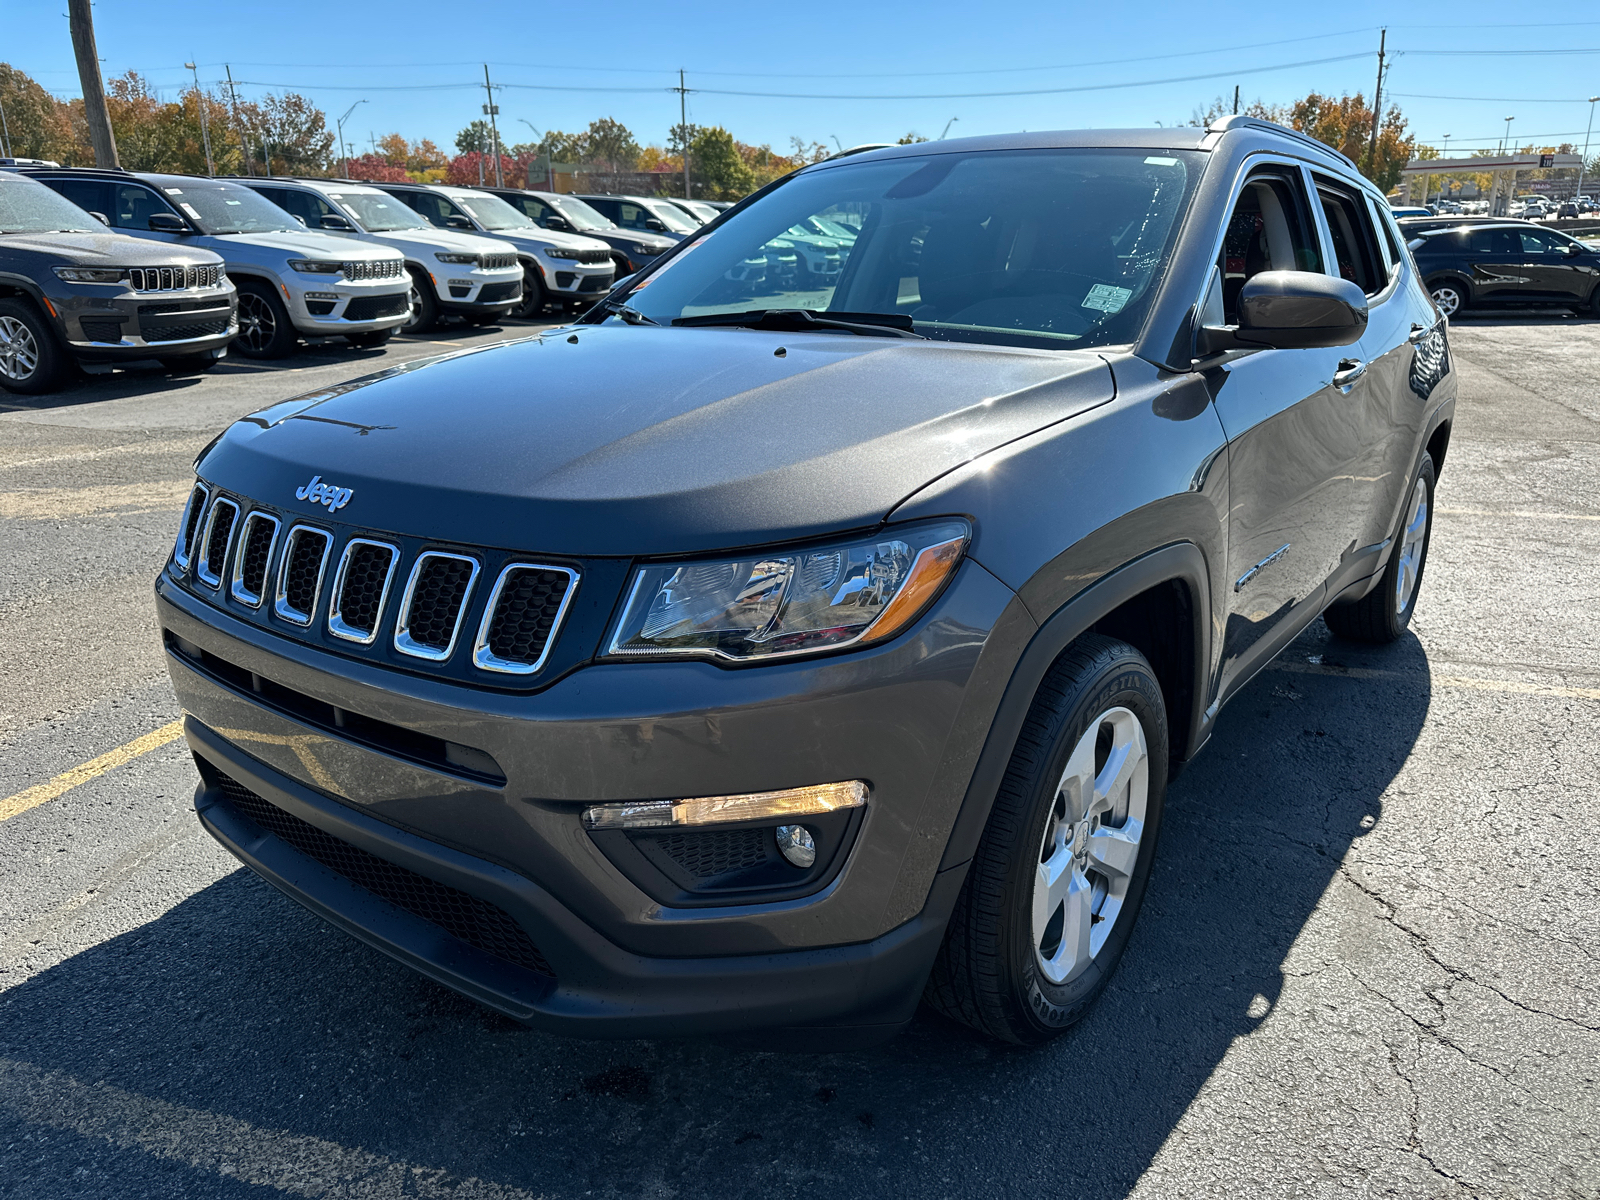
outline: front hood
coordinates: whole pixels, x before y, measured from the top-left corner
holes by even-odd
[[[1016,438],[1105,402],[1115,394],[1110,369],[1095,353],[1023,350],[835,334],[783,334],[749,330],[586,326],[436,359],[274,406],[232,425],[197,466],[207,480],[312,520],[327,512],[294,496],[315,477],[352,494],[335,519],[368,528],[435,539],[576,556],[698,552],[806,537],[878,524],[906,497],[949,470]]]
[[[393,252],[384,247],[367,244],[327,234],[307,230],[209,235],[218,248],[249,248],[270,250],[294,255],[345,261],[393,261]]]
[[[508,248],[507,242],[495,236],[431,228],[382,232],[371,235],[396,248],[408,248],[412,247],[480,254],[504,253]]]
[[[510,242],[519,248],[531,251],[552,247],[595,250],[605,250],[609,248],[606,243],[596,238],[533,227],[520,227],[514,230],[500,231],[487,231],[480,235]]]
[[[92,266],[202,265],[217,262],[217,256],[206,250],[155,242],[107,231],[99,232],[0,235],[0,253],[11,254],[28,252],[47,256],[63,265]]]

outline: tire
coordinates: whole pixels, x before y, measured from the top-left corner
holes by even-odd
[[[407,319],[399,328],[400,332],[407,334],[417,334],[433,330],[438,323],[439,311],[431,282],[418,268],[410,268],[411,284],[409,293],[410,311]]]
[[[1418,600],[1430,540],[1436,476],[1431,456],[1424,454],[1402,507],[1393,550],[1378,585],[1362,599],[1354,603],[1329,607],[1323,614],[1326,625],[1336,635],[1347,640],[1373,644],[1387,644],[1400,638],[1406,631]]]
[[[160,359],[161,364],[168,373],[176,375],[192,375],[204,373],[216,367],[220,360],[212,355],[204,354]]]
[[[1471,303],[1470,287],[1456,278],[1446,277],[1429,282],[1427,286],[1435,305],[1446,318],[1453,318]]]
[[[1090,633],[1079,639],[1050,668],[1036,693],[951,919],[924,997],[936,1010],[995,1038],[1018,1044],[1038,1044],[1060,1034],[1085,1015],[1109,981],[1128,942],[1151,870],[1168,772],[1167,716],[1159,683],[1144,656],[1126,643]]]
[[[360,349],[370,349],[380,347],[386,344],[394,333],[393,329],[346,334],[346,341],[354,347]]]
[[[1581,310],[1593,316],[1600,317],[1600,284],[1597,284],[1590,296],[1587,305]]]
[[[71,362],[49,323],[31,302],[19,298],[0,298],[0,386],[9,391],[22,394],[44,394],[58,389],[65,382]]]
[[[269,284],[255,280],[246,280],[238,283],[238,322],[240,331],[231,346],[241,354],[254,359],[279,359],[292,352],[297,342],[297,336],[282,302]]]
[[[544,285],[541,272],[538,267],[524,264],[524,273],[522,297],[510,311],[510,315],[522,320],[538,320],[544,313],[549,303],[549,297]]]

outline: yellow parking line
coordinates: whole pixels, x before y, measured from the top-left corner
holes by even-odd
[[[1488,516],[1540,520],[1565,520],[1600,521],[1600,515],[1590,514],[1562,513],[1446,507],[1440,507],[1435,510],[1437,514],[1450,515]]]
[[[34,786],[0,801],[0,821],[4,821],[45,803],[84,783],[108,772],[144,754],[166,745],[182,735],[182,721],[174,721],[59,775],[45,783]]]

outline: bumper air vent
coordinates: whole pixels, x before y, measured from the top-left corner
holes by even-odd
[[[225,774],[213,769],[216,782],[231,808],[266,833],[276,836],[296,851],[388,903],[434,925],[460,941],[511,964],[550,978],[553,971],[524,929],[504,910],[489,902],[385,860],[281,809]]]
[[[288,534],[278,575],[274,611],[278,617],[301,626],[309,626],[315,613],[332,540],[327,532],[308,526],[294,526]]]
[[[189,340],[226,334],[229,327],[229,320],[224,318],[183,325],[171,325],[145,332],[146,343],[155,344],[166,342]]]
[[[356,297],[347,304],[343,317],[346,321],[366,321],[406,314],[410,309],[409,292],[399,292],[391,295]]]
[[[86,319],[80,319],[80,326],[86,339],[93,342],[114,344],[120,342],[122,335],[122,322],[117,319]]]
[[[192,490],[181,519],[179,532],[174,551],[174,561],[181,570],[188,570],[209,491],[205,485],[197,483]]]
[[[567,568],[525,563],[511,563],[502,570],[494,586],[475,642],[473,660],[480,669],[510,674],[533,674],[542,667],[577,588],[578,573]]]
[[[647,839],[684,871],[697,879],[706,879],[757,866],[776,856],[774,835],[770,829],[757,827],[713,832],[675,833]]]
[[[467,602],[480,569],[477,560],[465,556],[434,551],[421,554],[414,565],[402,599],[394,639],[396,649],[406,654],[434,661],[447,660],[454,649]]]
[[[228,552],[239,511],[238,505],[230,499],[219,497],[212,504],[205,526],[200,557],[197,566],[197,574],[202,582],[213,588],[219,587],[228,562]]]
[[[253,608],[259,608],[263,600],[266,577],[280,528],[279,519],[263,512],[255,511],[246,516],[238,542],[230,593],[235,600]]]
[[[347,543],[334,580],[327,626],[334,636],[363,645],[371,644],[375,639],[398,559],[398,549],[392,545],[354,537]]]
[[[481,289],[479,295],[479,303],[491,304],[496,303],[506,303],[514,301],[521,295],[522,286],[519,281],[485,284]]]

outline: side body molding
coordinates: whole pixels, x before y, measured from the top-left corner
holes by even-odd
[[[1023,724],[1044,675],[1068,645],[1125,602],[1160,584],[1176,581],[1189,588],[1193,638],[1192,712],[1168,713],[1176,759],[1187,759],[1200,749],[1209,733],[1210,723],[1206,708],[1212,685],[1211,658],[1211,602],[1207,563],[1200,549],[1192,542],[1179,542],[1157,549],[1109,574],[1077,594],[1041,625],[1023,652],[1007,686],[975,768],[940,865],[940,871],[968,862],[975,852]]]

